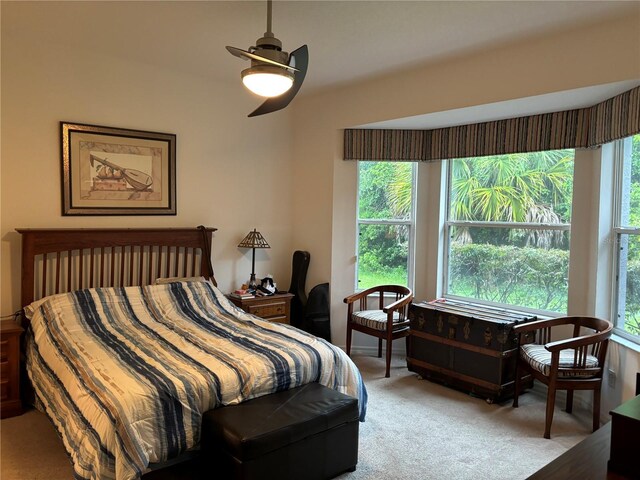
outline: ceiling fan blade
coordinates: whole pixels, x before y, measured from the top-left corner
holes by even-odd
[[[230,53],[235,56],[242,59],[247,59],[249,58],[244,55],[249,52],[247,52],[241,49],[234,47],[230,46],[226,46],[226,48],[229,52]]]
[[[295,62],[297,72],[294,70],[294,81],[292,87],[286,92],[280,96],[267,99],[263,104],[247,116],[252,117],[269,113],[283,109],[290,103],[300,89],[305,78],[308,66],[308,50],[307,45],[304,45],[294,51],[290,54],[289,64]]]
[[[294,72],[299,70],[296,67],[288,65],[254,54],[254,53],[230,46],[226,46],[226,49],[233,55],[239,58],[246,59],[251,59],[265,63],[285,68],[294,71]]]

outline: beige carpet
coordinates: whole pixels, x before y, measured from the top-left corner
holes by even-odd
[[[575,407],[572,416],[556,407],[551,440],[542,439],[545,401],[544,394],[535,390],[522,395],[519,409],[513,409],[510,403],[489,405],[485,401],[425,380],[407,371],[403,358],[394,359],[391,378],[385,380],[383,359],[355,355],[354,360],[361,369],[369,394],[367,421],[360,424],[359,462],[356,471],[340,476],[340,480],[407,479],[524,479],[568,449],[590,433],[590,413]],[[18,417],[2,420],[0,424],[1,447],[0,479],[5,480],[59,480],[72,478],[71,467],[57,434],[45,416],[33,410]],[[178,480],[192,478],[186,466],[177,466],[161,478]]]

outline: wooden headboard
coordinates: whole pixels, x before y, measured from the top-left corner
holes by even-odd
[[[212,233],[218,229],[200,226],[196,228],[156,228],[20,229],[16,229],[22,236],[21,303],[23,307],[48,295],[67,292],[84,288],[141,285],[152,284],[159,277],[180,277],[203,276],[209,278],[216,284],[211,259]]]

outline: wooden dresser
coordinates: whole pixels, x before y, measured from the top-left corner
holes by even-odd
[[[244,299],[231,296],[228,296],[229,300],[237,306],[247,312],[267,320],[274,322],[290,324],[290,310],[291,300],[295,295],[288,293],[279,293],[269,296],[258,296]]]
[[[640,465],[636,456],[638,453],[638,438],[640,438],[640,394],[619,406],[610,412],[612,417],[611,424],[611,436],[610,455],[608,465],[608,470],[621,475],[626,475],[632,478],[640,478]]]
[[[0,414],[1,418],[5,418],[17,415],[23,412],[20,397],[20,339],[23,329],[11,319],[0,322],[0,398],[1,402],[0,409]]]
[[[583,480],[587,479],[608,480],[632,480],[633,477],[622,476],[607,469],[607,461],[609,457],[611,438],[611,422],[609,422],[542,468],[530,476],[525,480]]]

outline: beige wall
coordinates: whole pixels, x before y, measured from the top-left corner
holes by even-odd
[[[232,84],[215,84],[209,80],[126,60],[93,54],[83,50],[80,44],[74,49],[40,41],[25,28],[11,28],[11,36],[3,29],[2,39],[1,252],[0,263],[1,297],[0,314],[7,315],[19,308],[20,240],[14,229],[20,227],[196,226],[200,224],[217,227],[213,247],[214,266],[221,288],[227,291],[247,280],[251,269],[251,252],[238,249],[237,244],[254,227],[260,230],[273,248],[256,253],[256,272],[259,277],[271,272],[281,288],[288,288],[291,262],[291,153],[288,110],[249,120],[246,115],[260,103],[244,91],[239,81]],[[59,121],[66,121],[172,133],[177,134],[177,216],[62,217]],[[3,4],[3,21],[28,22],[28,17],[10,16],[11,9]]]
[[[345,344],[345,308],[341,299],[353,291],[355,278],[356,163],[341,161],[341,129],[374,122],[497,102],[596,85],[640,78],[640,18],[628,16],[513,44],[505,45],[396,74],[300,98],[294,110],[294,153],[295,197],[300,199],[294,208],[294,244],[303,245],[313,253],[309,276],[312,282],[331,281],[333,341],[340,346]],[[423,223],[418,226],[418,244],[423,253],[417,260],[415,289],[421,299],[437,296],[438,230]],[[420,192],[419,202],[438,202],[440,171],[437,165],[420,165],[421,189],[427,184],[431,190]],[[621,357],[630,356],[626,364],[636,361],[637,354],[625,348]],[[356,335],[355,344],[366,345],[365,338]],[[418,222],[437,223],[437,219],[418,218]]]

